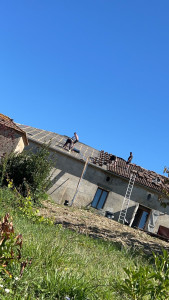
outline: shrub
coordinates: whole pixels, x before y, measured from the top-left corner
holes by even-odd
[[[8,179],[12,179],[14,185],[20,192],[23,196],[27,196],[28,193],[30,193],[34,201],[43,196],[46,190],[50,183],[50,175],[52,168],[52,162],[49,158],[49,154],[47,146],[45,145],[38,149],[36,153],[29,151],[24,151],[19,154],[12,153],[9,155],[4,157],[0,166],[1,185],[8,185]]]

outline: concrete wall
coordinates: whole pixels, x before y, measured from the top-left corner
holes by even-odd
[[[105,211],[112,211],[114,214],[114,219],[118,220],[119,215],[128,184],[129,180],[118,177],[109,172],[105,169],[89,164],[87,167],[86,172],[80,186],[74,202],[74,205],[81,207],[85,207],[91,205],[96,192],[99,187],[109,192],[104,208],[99,212],[105,215]],[[74,158],[66,152],[57,152],[51,150],[51,157],[53,160],[53,165],[52,186],[49,190],[48,193],[54,201],[60,204],[64,204],[65,200],[72,201],[81,175],[84,167],[85,162]],[[159,194],[150,189],[135,184],[132,192],[131,199],[127,213],[126,219],[130,221],[137,204],[138,203],[151,209],[159,211],[159,216],[155,225],[154,232],[157,232],[160,224],[169,228],[169,207],[165,208],[162,207],[158,199]],[[37,144],[29,141],[29,146],[34,152],[37,147]],[[107,181],[107,177],[109,177],[109,181]]]

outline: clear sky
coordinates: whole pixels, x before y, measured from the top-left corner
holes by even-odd
[[[103,150],[123,158],[127,159],[131,150],[134,154],[133,163],[162,174],[165,166],[169,166],[169,19],[169,0],[149,0],[48,0],[1,0],[0,5],[0,95],[1,107],[0,112],[14,119],[15,122],[58,133],[72,136],[75,130],[79,135],[80,141],[99,150]]]

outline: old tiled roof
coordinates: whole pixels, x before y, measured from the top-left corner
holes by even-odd
[[[26,132],[24,131],[18,126],[14,123],[12,119],[7,116],[4,115],[0,113],[0,124],[1,128],[3,126],[13,129],[22,135],[25,145],[28,145],[28,140],[26,134]]]
[[[135,171],[136,177],[135,182],[148,187],[156,190],[160,192],[161,192],[165,189],[169,190],[169,185],[166,184],[166,177],[156,173],[154,171],[150,171],[143,168],[135,164],[129,163],[131,164],[127,165],[125,160],[119,157],[117,157],[102,150],[99,155],[99,156],[92,159],[93,163],[102,167],[104,165],[106,166],[107,170],[123,177],[129,179],[130,175],[132,171]],[[113,159],[116,158],[116,160]]]
[[[62,148],[67,138],[67,136],[44,130],[35,128],[30,126],[18,124],[19,127],[24,130],[27,134],[28,139],[38,143],[50,143],[52,149],[56,150],[77,158],[78,159],[85,159],[90,156],[90,162],[115,174],[124,178],[129,179],[131,170],[136,170],[136,183],[140,184],[146,187],[152,188],[154,190],[161,192],[165,186],[166,189],[167,185],[163,183],[165,183],[166,177],[158,174],[152,171],[147,170],[135,164],[129,164],[127,168],[125,160],[117,156],[117,161],[115,165],[112,159],[115,156],[106,152],[97,150],[89,146],[84,144],[79,141],[75,146],[81,153],[73,152],[69,153]]]

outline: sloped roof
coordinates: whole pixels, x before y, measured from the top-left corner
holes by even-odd
[[[35,128],[30,126],[18,124],[19,127],[27,133],[28,139],[34,141],[38,143],[50,143],[51,148],[57,151],[58,150],[72,157],[76,157],[78,159],[85,159],[90,156],[90,163],[95,164],[95,165],[124,178],[129,179],[131,171],[134,170],[136,174],[136,183],[140,184],[144,186],[160,192],[165,188],[169,188],[165,183],[167,177],[158,174],[153,171],[147,170],[135,164],[129,164],[127,167],[126,162],[123,158],[118,157],[115,165],[111,156],[115,156],[106,152],[97,150],[89,146],[84,144],[79,141],[75,146],[76,149],[80,150],[80,154],[73,151],[69,154],[63,147],[64,143],[68,137],[64,135],[60,135],[56,133],[40,129]]]
[[[63,147],[64,144],[68,136],[59,134],[45,130],[39,129],[29,126],[25,125],[17,124],[22,130],[24,130],[27,134],[28,139],[36,142],[41,144],[46,143],[46,144],[50,143],[50,147],[55,150],[58,150],[70,156],[75,157],[79,159],[84,159],[88,157],[94,157],[99,155],[99,151],[89,146],[84,144],[79,141],[75,146],[79,151],[80,149],[80,153],[73,152],[69,153]]]
[[[129,179],[132,171],[136,174],[136,177],[135,182],[150,188],[158,191],[161,192],[165,189],[169,190],[169,183],[167,186],[166,181],[166,177],[159,174],[153,171],[147,170],[135,164],[130,163],[129,165],[126,164],[126,160],[123,159],[119,157],[116,157],[116,161],[114,161],[114,155],[108,153],[101,150],[99,156],[92,159],[93,163],[102,167],[104,165],[106,166],[108,171],[113,172],[113,173]]]
[[[14,130],[21,134],[23,138],[25,145],[28,145],[28,140],[26,134],[26,132],[24,131],[18,126],[14,123],[12,119],[7,116],[4,115],[0,113],[0,125],[1,127],[4,126]]]

